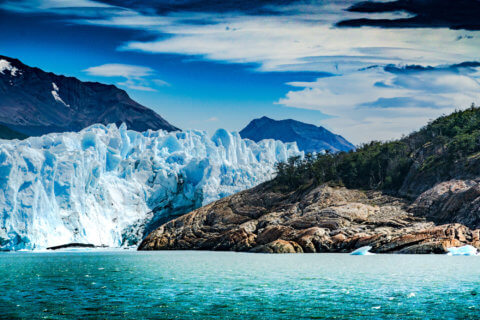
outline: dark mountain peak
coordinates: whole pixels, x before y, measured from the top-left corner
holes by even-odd
[[[94,82],[83,82],[76,78],[56,74],[23,64],[20,60],[0,55],[0,124],[21,133],[29,135],[39,135],[52,132],[77,131],[96,123],[106,124],[113,123],[118,124],[125,123],[129,129],[138,131],[157,130],[175,131],[179,129],[169,123],[154,111],[136,102],[130,98],[127,92],[113,85]]]
[[[241,138],[247,138],[257,142],[264,139],[273,139],[285,142],[297,142],[299,149],[307,152],[319,152],[323,150],[327,150],[335,152],[340,151],[348,151],[355,148],[352,144],[339,135],[334,134],[323,127],[301,122],[293,119],[275,120],[264,116],[260,118],[252,120],[244,129],[240,131]]]

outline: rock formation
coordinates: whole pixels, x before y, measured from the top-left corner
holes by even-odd
[[[478,197],[477,184],[471,181],[451,181],[437,186],[423,193],[411,206],[406,200],[389,196],[377,191],[362,191],[324,185],[302,192],[296,191],[287,192],[278,190],[269,182],[220,200],[198,209],[165,224],[153,232],[141,243],[139,250],[220,250],[279,253],[350,252],[363,246],[372,246],[372,252],[381,253],[445,253],[448,247],[470,244],[480,248],[480,230],[471,230],[461,222],[473,228],[479,227],[477,220],[462,214],[474,205],[474,201],[466,202],[462,200]],[[435,225],[446,222],[459,222],[455,223]],[[437,212],[445,212],[445,218]]]

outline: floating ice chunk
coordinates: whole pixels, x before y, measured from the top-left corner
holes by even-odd
[[[368,251],[372,249],[372,247],[370,246],[365,246],[358,249],[349,254],[352,255],[373,255],[375,254]]]
[[[476,248],[470,245],[464,245],[466,246],[458,247],[451,247],[447,249],[448,251],[447,255],[454,256],[473,256],[477,255],[478,252]]]

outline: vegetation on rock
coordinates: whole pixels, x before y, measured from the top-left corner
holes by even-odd
[[[443,116],[429,123],[417,132],[396,141],[382,142],[375,141],[359,146],[355,151],[312,155],[308,154],[304,159],[297,157],[289,159],[287,163],[278,163],[277,168],[277,177],[275,181],[277,186],[295,189],[308,184],[320,185],[327,182],[352,188],[357,188],[371,190],[379,190],[401,196],[415,197],[439,182],[457,178],[463,179],[477,177],[480,173],[480,108],[473,105],[468,109]]]

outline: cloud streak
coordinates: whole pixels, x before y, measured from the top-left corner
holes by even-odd
[[[401,68],[390,66],[386,67],[376,67],[360,70],[347,75],[324,78],[320,78],[313,82],[295,82],[289,84],[296,89],[290,91],[276,103],[290,107],[317,110],[333,117],[325,120],[325,125],[336,130],[356,143],[372,140],[398,138],[401,134],[405,134],[418,129],[429,120],[446,113],[469,106],[472,102],[480,104],[480,75],[478,67],[443,66],[419,69],[408,66]]]
[[[157,91],[155,87],[170,86],[167,82],[163,80],[151,78],[157,74],[154,70],[148,67],[133,65],[112,63],[110,64],[105,64],[98,66],[88,68],[83,71],[92,76],[107,77],[115,77],[124,78],[124,81],[118,82],[117,84],[134,90],[147,91]]]
[[[349,27],[370,26],[389,28],[437,28],[441,27],[455,29],[476,30],[480,30],[480,23],[478,19],[478,15],[480,11],[480,2],[476,0],[398,0],[389,2],[373,1],[362,1],[351,6],[348,11],[368,14],[367,16],[359,19],[343,20],[336,25]],[[402,17],[393,19],[376,19],[371,17],[372,13],[398,12],[399,11],[409,12],[411,16],[406,18]]]

